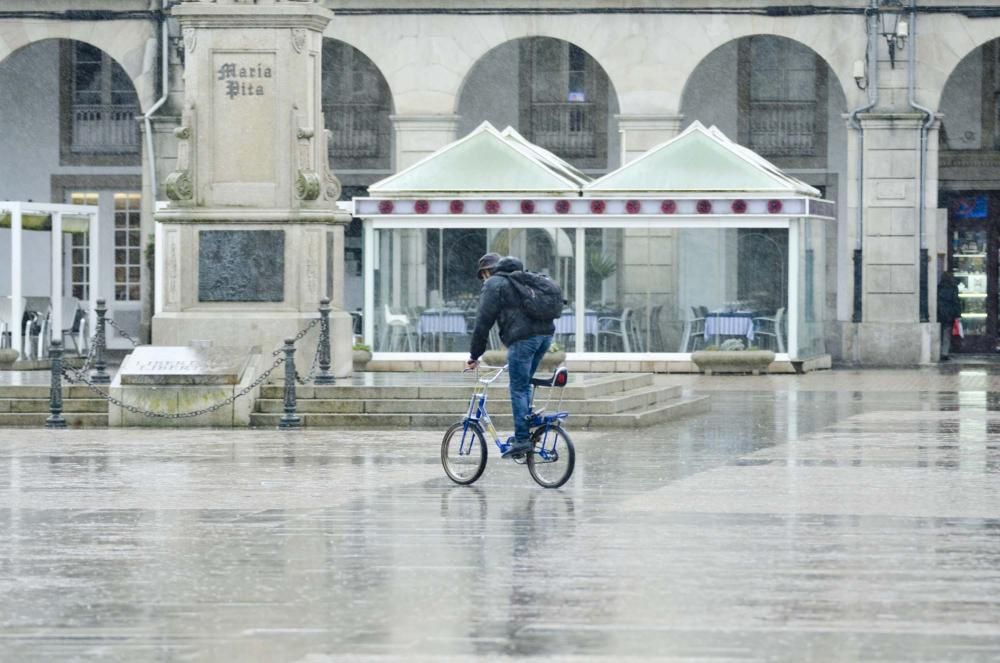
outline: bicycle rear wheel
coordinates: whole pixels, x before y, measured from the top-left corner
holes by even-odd
[[[575,450],[572,442],[567,432],[558,425],[537,428],[532,434],[533,451],[527,455],[527,465],[532,478],[540,485],[547,488],[557,488],[563,485],[571,476],[575,465]]]
[[[444,469],[449,478],[458,484],[467,485],[476,481],[482,474],[485,469],[487,461],[487,446],[483,432],[477,424],[462,422],[458,422],[447,429],[442,440],[441,453],[441,461]]]

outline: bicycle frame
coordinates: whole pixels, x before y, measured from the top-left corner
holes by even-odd
[[[487,408],[487,388],[500,377],[507,368],[506,364],[502,367],[483,366],[484,369],[497,371],[489,378],[480,377],[480,368],[476,367],[476,385],[470,398],[467,414],[463,421],[465,426],[458,453],[464,455],[471,452],[473,438],[469,436],[467,448],[465,434],[470,424],[477,424],[486,433],[492,437],[494,443],[502,456],[511,445],[502,441],[489,415]],[[544,407],[529,420],[529,429],[546,428],[542,434],[541,443],[533,452],[544,461],[551,460],[557,437],[552,435],[550,444],[549,430],[570,415],[567,411],[544,414]],[[552,400],[550,392],[546,405]],[[561,405],[562,396],[557,404]],[[532,401],[535,389],[532,389]]]

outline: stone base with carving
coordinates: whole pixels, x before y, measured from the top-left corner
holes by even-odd
[[[266,370],[272,363],[263,358],[259,348],[210,348],[206,350],[186,347],[164,347],[142,346],[126,357],[109,389],[109,394],[120,401],[143,411],[165,414],[185,413],[204,409],[219,403],[249,387],[262,370]],[[192,417],[178,418],[163,418],[131,411],[109,403],[109,427],[227,427],[248,426],[257,393],[256,389],[231,403],[211,412]]]

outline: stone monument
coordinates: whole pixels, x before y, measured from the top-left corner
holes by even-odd
[[[140,346],[126,356],[109,389],[111,396],[140,410],[162,413],[192,413],[209,408],[243,392],[257,391],[253,386],[254,374],[264,369],[260,348],[234,347],[184,347]],[[236,399],[220,408],[189,417],[177,418],[150,417],[144,414],[127,410],[113,403],[109,405],[109,426],[228,427],[249,425],[254,400],[250,397]]]
[[[199,339],[217,346],[261,346],[265,355],[314,319],[321,298],[329,296],[333,309],[330,318],[332,371],[337,376],[351,373],[351,316],[343,310],[343,233],[350,216],[335,206],[342,188],[328,165],[327,140],[321,108],[322,31],[333,15],[313,0],[186,0],[171,10],[181,23],[185,52],[185,98],[181,126],[177,128],[177,168],[163,182],[170,204],[156,213],[156,306],[152,332],[154,346],[186,346]],[[311,362],[319,336],[317,327],[297,345],[297,358],[306,371]]]

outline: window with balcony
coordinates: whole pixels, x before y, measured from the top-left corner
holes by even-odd
[[[583,168],[607,168],[608,78],[596,61],[582,49],[571,43],[549,38],[534,38],[520,41],[520,64],[521,84],[519,124],[528,139]]]
[[[325,125],[332,135],[328,147],[331,164],[335,170],[377,170],[388,171],[391,167],[391,126],[390,122],[391,102],[387,83],[372,61],[361,52],[345,43],[329,39],[324,41],[323,50],[322,101]]]
[[[739,40],[738,73],[740,104],[739,141],[766,157],[782,157],[804,161],[821,157],[825,162],[827,135],[827,68],[817,55],[804,45],[788,39],[769,36],[756,36]],[[781,163],[786,166],[805,166],[809,164]]]
[[[63,41],[61,52],[61,149],[63,164],[120,165],[139,164],[140,141],[138,124],[136,118],[140,113],[138,98],[131,80],[122,67],[103,51],[83,42]]]

